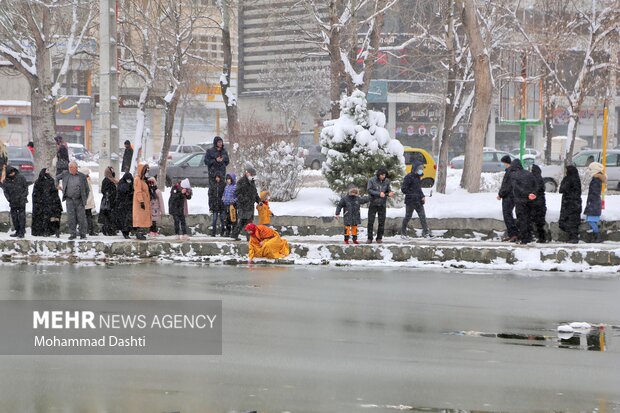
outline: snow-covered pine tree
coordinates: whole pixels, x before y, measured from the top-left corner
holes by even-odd
[[[323,153],[327,155],[327,160],[323,164],[323,172],[332,190],[343,194],[351,183],[357,185],[362,193],[365,193],[368,179],[373,176],[380,167],[385,167],[388,171],[390,179],[398,185],[405,173],[404,156],[404,148],[398,140],[391,138],[388,131],[385,127],[386,122],[385,115],[379,112],[368,110],[365,94],[359,90],[355,90],[351,96],[344,97],[340,102],[341,113],[338,119],[326,121],[323,128],[320,141]]]

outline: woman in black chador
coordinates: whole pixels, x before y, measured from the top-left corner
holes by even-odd
[[[102,227],[102,234],[108,236],[112,236],[117,234],[117,224],[115,221],[114,217],[116,205],[117,191],[117,187],[118,181],[115,177],[115,173],[112,167],[110,166],[104,171],[105,177],[103,180],[101,186],[102,200],[100,206],[99,216],[98,220]]]
[[[62,212],[62,204],[53,178],[48,172],[47,168],[43,168],[40,172],[39,176],[34,184],[32,196],[33,200],[32,227],[31,225],[32,236],[47,236],[54,235],[59,236],[60,223],[60,219]]]
[[[566,175],[563,179],[560,186],[559,191],[562,195],[560,215],[559,222],[559,226],[561,230],[567,233],[569,243],[579,243],[579,228],[581,220],[582,203],[581,192],[582,194],[581,182],[577,168],[573,165],[566,166]]]
[[[124,238],[128,239],[130,238],[129,234],[133,228],[133,217],[132,213],[134,188],[133,181],[133,176],[128,172],[126,172],[118,183],[117,190],[115,214],[116,216],[117,228],[121,230]]]

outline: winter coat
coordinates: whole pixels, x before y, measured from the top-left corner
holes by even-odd
[[[165,205],[161,191],[157,187],[149,186],[149,191],[151,211],[151,221],[160,222],[161,218],[165,213]]]
[[[425,196],[422,190],[421,181],[420,176],[416,172],[419,167],[424,164],[418,161],[413,161],[411,172],[405,176],[401,189],[405,196],[405,204],[417,206],[422,204],[422,200]]]
[[[146,174],[147,170],[147,164],[140,164],[137,168],[136,178],[134,180],[134,188],[132,213],[133,227],[140,228],[149,228],[152,224],[151,218],[150,197]]]
[[[392,192],[389,178],[387,178],[387,173],[383,170],[379,170],[376,175],[369,180],[367,186],[367,192],[370,196],[370,205],[377,206],[385,206],[387,202],[389,192]],[[377,177],[381,174],[379,172],[386,173],[386,178],[382,181]],[[385,193],[385,197],[381,198],[380,195],[381,192]]]
[[[505,168],[505,174],[504,174],[498,195],[502,199],[510,199],[513,197],[512,184],[510,180],[511,176],[511,167]]]
[[[8,166],[8,150],[6,146],[3,142],[0,142],[0,176],[5,165]]]
[[[62,204],[53,177],[47,171],[47,167],[41,170],[38,178],[34,184],[32,196],[33,200],[32,223],[32,236],[45,236],[49,235],[53,232],[50,226],[50,222],[53,217],[59,221],[62,213]]]
[[[536,192],[536,182],[534,177],[531,172],[523,169],[520,159],[516,159],[511,163],[510,181],[512,188],[512,192],[515,204],[520,203],[525,203],[530,202],[528,196]]]
[[[133,146],[130,146],[130,148],[126,148],[123,154],[122,166],[121,167],[121,172],[129,172],[131,165],[134,151]]]
[[[581,193],[582,188],[578,171],[576,167],[570,164],[566,169],[567,174],[563,179],[560,185],[559,191],[562,195],[559,223],[560,229],[566,231],[571,230],[579,226],[581,219],[582,202]]]
[[[588,195],[585,208],[583,212],[585,216],[601,216],[602,212],[602,200],[601,196],[603,183],[606,183],[607,179],[606,175],[602,173],[598,173],[593,175],[589,187]]]
[[[173,216],[187,216],[188,214],[187,200],[191,199],[192,193],[191,189],[187,189],[184,195],[182,191],[183,189],[179,183],[176,183],[171,189],[169,200],[169,214]]]
[[[231,185],[226,184],[223,195],[223,205],[228,206],[231,204],[237,204],[236,191],[236,175],[233,173],[230,174],[226,175],[226,180],[231,177],[232,183]]]
[[[255,230],[250,237],[249,246],[249,258],[251,259],[258,258],[279,259],[289,255],[289,246],[287,241],[281,238],[279,234],[271,228],[263,225],[257,225]]]
[[[205,155],[204,162],[208,167],[209,172],[209,176],[212,181],[218,173],[222,177],[226,176],[226,168],[229,163],[229,157],[227,152],[223,145],[221,149],[217,149],[217,142],[221,141],[223,142],[222,138],[216,136],[213,141],[213,147],[208,149]],[[222,161],[217,160],[218,157],[223,157]]]
[[[87,199],[87,201],[85,207],[86,210],[90,210],[94,213],[96,211],[95,206],[96,208],[94,197],[91,180],[87,177],[87,181],[89,189],[89,193]]]
[[[57,172],[68,171],[69,161],[70,163],[67,143],[63,142],[58,145],[56,157],[56,168]]]
[[[360,205],[368,203],[370,201],[370,197],[366,196],[361,197],[357,195],[353,195],[347,194],[341,198],[337,206],[336,210],[335,215],[339,215],[342,210],[344,210],[343,215],[344,226],[349,226],[360,225],[361,223]]]
[[[4,183],[0,185],[2,188],[11,208],[24,208],[27,202],[28,192],[28,185],[26,180],[17,169],[11,166],[7,166],[6,171],[6,175]],[[15,175],[12,177],[8,176],[14,171]]]
[[[116,206],[117,184],[112,170],[108,167],[105,171],[105,177],[102,182],[101,188],[102,198],[102,202],[107,196],[110,202],[111,210],[114,210]],[[100,205],[100,214],[102,211]]]
[[[538,165],[532,165],[532,174],[534,177],[536,185],[534,194],[537,196],[533,203],[535,211],[534,213],[540,215],[541,213],[543,218],[546,214],[546,202],[545,185],[544,180],[542,176],[542,171]]]
[[[223,201],[224,192],[226,187],[226,182],[221,178],[219,182],[215,182],[209,186],[208,193],[208,198],[209,210],[212,212],[223,212],[225,209]],[[218,176],[222,177],[219,174],[215,176]]]
[[[269,206],[269,202],[267,199],[268,191],[262,191],[259,196],[261,200],[262,204],[258,204],[256,207],[258,214],[258,225],[270,225],[270,218],[274,215]]]
[[[75,174],[79,177],[80,181],[79,187],[80,191],[80,199],[85,207],[90,192],[90,188],[85,174],[78,172]],[[62,180],[63,184],[63,193],[62,200],[66,202],[67,196],[67,185],[68,179],[71,174],[68,170],[64,170],[60,175],[55,176],[55,182],[58,183]]]
[[[251,181],[247,176],[243,176],[237,183],[236,187],[237,207],[237,211],[239,219],[252,219],[254,212],[254,203],[261,203],[254,181]]]
[[[128,172],[126,172],[118,183],[115,203],[116,207],[114,211],[118,228],[123,231],[130,231],[133,226],[132,211],[133,202],[134,184],[133,176]]]

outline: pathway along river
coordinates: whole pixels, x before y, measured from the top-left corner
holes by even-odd
[[[299,412],[451,411],[455,409],[483,411],[620,411],[620,329],[620,277],[569,274],[377,269],[273,267],[242,267],[147,264],[111,266],[64,266],[0,265],[0,299],[223,299],[224,356],[180,357],[78,356],[0,357],[0,411],[13,412]],[[573,321],[605,324],[604,332],[595,329],[586,337],[560,341],[555,330],[560,323]],[[607,341],[603,352],[600,347],[602,333]]]

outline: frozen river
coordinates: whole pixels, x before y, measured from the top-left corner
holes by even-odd
[[[159,412],[314,412],[453,411],[620,411],[620,328],[620,277],[568,274],[376,269],[154,265],[52,266],[0,265],[0,299],[111,299],[134,300],[157,299],[215,299],[223,301],[223,356],[6,356],[0,357],[0,412]],[[555,330],[560,322],[583,321],[598,325],[589,334],[560,341]]]

